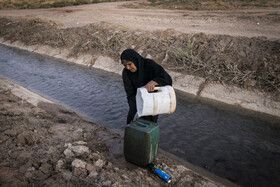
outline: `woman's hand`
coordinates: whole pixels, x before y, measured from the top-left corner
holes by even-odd
[[[148,92],[153,92],[154,90],[154,88],[157,84],[158,86],[158,83],[152,80],[149,82],[144,86],[143,87],[147,89]]]

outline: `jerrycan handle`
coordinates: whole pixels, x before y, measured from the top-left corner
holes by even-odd
[[[154,87],[154,91],[162,91],[161,87]],[[149,93],[146,88],[142,88],[144,89],[140,88],[142,91],[143,93],[143,91],[147,93]],[[139,88],[138,87],[138,89],[139,89]],[[151,93],[152,93],[152,92],[151,91]]]
[[[154,89],[154,91],[161,91],[162,90],[161,87],[159,87],[155,86]]]
[[[136,124],[139,126],[147,128],[148,126],[148,125],[138,121]]]

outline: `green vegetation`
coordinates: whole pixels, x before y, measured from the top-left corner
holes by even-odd
[[[0,0],[0,9],[24,9],[44,8],[59,7],[72,6],[77,5],[88,4],[105,2],[121,1],[119,0]]]

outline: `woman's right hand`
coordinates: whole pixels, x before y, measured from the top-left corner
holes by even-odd
[[[150,81],[144,86],[143,87],[147,89],[148,92],[153,92],[156,85],[158,85],[158,83],[152,80]]]

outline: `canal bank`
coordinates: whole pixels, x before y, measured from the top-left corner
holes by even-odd
[[[189,98],[197,100],[228,111],[232,111],[243,115],[247,115],[267,121],[270,123],[279,124],[280,120],[280,102],[275,100],[271,95],[255,90],[242,89],[240,87],[212,82],[207,82],[204,78],[180,73],[169,70],[167,70],[173,80],[173,87],[188,99]],[[49,56],[59,59],[62,59],[77,64],[91,68],[95,68],[104,70],[110,72],[121,74],[123,67],[120,62],[108,56],[94,55],[85,54],[74,57],[70,56],[71,51],[67,49],[55,48],[45,45],[26,45],[19,41],[12,42],[3,38],[0,38],[0,43],[7,46],[14,47],[32,52]]]
[[[49,186],[56,185],[81,185],[85,186],[89,185],[100,186],[236,186],[230,182],[182,160],[161,150],[159,152],[156,162],[161,168],[172,176],[172,184],[165,183],[147,169],[138,167],[125,161],[123,155],[123,135],[92,122],[83,116],[69,109],[55,103],[13,82],[0,77],[0,92],[1,104],[0,117],[1,125],[0,146],[1,152],[0,156],[1,160],[0,167],[0,184],[4,186],[28,186],[33,185],[38,186],[45,185]]]
[[[276,171],[279,171],[279,142],[279,127],[257,119],[242,116],[197,103],[195,100],[184,101],[185,95],[181,96],[181,92],[176,91],[177,95],[177,107],[175,113],[167,116],[161,115],[159,119],[159,123],[161,128],[160,147],[166,151],[173,154],[182,159],[224,178],[229,179],[245,186],[277,186],[279,179]],[[121,77],[116,74],[98,69],[81,66],[62,60],[58,60],[54,58],[0,45],[0,52],[1,56],[0,71],[1,76],[5,77],[27,87],[29,89],[78,112],[86,116],[94,122],[110,129],[115,129],[122,132],[124,131],[127,108]]]

